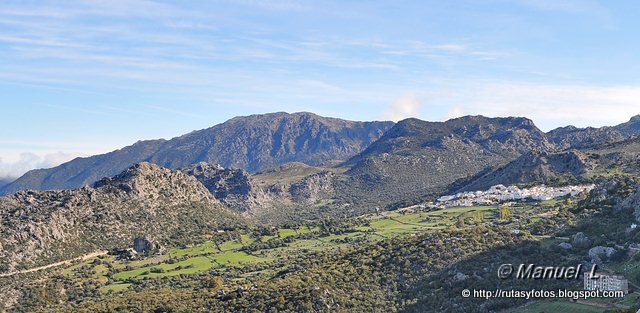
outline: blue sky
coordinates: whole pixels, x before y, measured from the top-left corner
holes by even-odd
[[[52,166],[79,155],[103,153],[143,139],[169,138],[197,129],[209,127],[235,116],[278,111],[310,111],[323,115],[356,120],[397,120],[411,116],[427,120],[442,120],[468,114],[494,116],[527,116],[545,131],[563,125],[596,126],[617,124],[640,112],[640,42],[637,38],[639,2],[631,1],[476,0],[472,1],[298,1],[294,0],[182,1],[44,1],[1,1],[0,6],[0,124],[0,176],[16,176],[31,168]]]

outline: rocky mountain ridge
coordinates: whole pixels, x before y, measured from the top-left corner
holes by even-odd
[[[207,189],[193,177],[178,171],[169,170],[150,163],[143,163],[135,165],[114,177],[101,180],[92,187],[84,187],[77,189],[53,191],[21,191],[0,199],[0,270],[4,272],[68,259],[94,251],[127,247],[136,236],[150,235],[159,240],[174,244],[182,244],[200,240],[204,234],[220,229],[244,227],[245,220],[225,207],[211,195]]]
[[[629,121],[615,126],[606,126],[598,128],[591,127],[583,128],[578,128],[574,126],[569,126],[557,128],[548,132],[547,135],[550,141],[554,143],[560,150],[571,149],[582,149],[626,140],[640,135],[640,115],[632,116]]]
[[[20,190],[31,189],[42,190],[75,188],[90,184],[102,178],[115,175],[138,162],[150,162],[165,167],[175,169],[203,162],[255,172],[289,162],[302,162],[312,166],[331,160],[345,160],[362,151],[392,126],[394,122],[359,122],[318,116],[312,113],[303,112],[291,114],[280,112],[275,113],[237,117],[207,129],[199,130],[168,140],[156,140],[140,141],[132,145],[106,154],[83,158],[78,158],[51,169],[40,169],[30,171],[15,181],[0,188],[0,195],[6,195]]]

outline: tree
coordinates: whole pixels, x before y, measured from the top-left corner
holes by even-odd
[[[220,276],[210,276],[205,280],[207,288],[208,287],[216,290],[220,290],[223,287],[224,283],[224,279]]]
[[[504,205],[500,207],[500,218],[501,220],[505,220],[510,216],[511,212],[509,207]]]

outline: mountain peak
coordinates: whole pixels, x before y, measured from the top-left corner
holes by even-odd
[[[156,198],[161,196],[165,197],[182,198],[212,198],[207,189],[194,178],[179,171],[175,171],[147,162],[142,162],[133,165],[119,174],[111,178],[104,178],[95,183],[93,187],[97,189],[144,197],[151,197]]]

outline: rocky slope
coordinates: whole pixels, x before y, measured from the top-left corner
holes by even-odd
[[[459,189],[452,186],[455,191],[485,190],[492,186],[499,184],[536,183],[541,183],[546,184],[564,182],[573,182],[585,177],[589,172],[595,168],[596,164],[590,155],[574,150],[564,152],[554,153],[545,152],[527,153],[504,166],[485,174],[475,178]]]
[[[567,127],[558,128],[551,131],[548,134],[549,139],[561,149],[581,149],[613,142],[623,141],[627,137],[621,132],[612,127],[592,128],[594,127],[583,128],[579,128],[572,126],[565,126]]]
[[[227,169],[219,165],[213,165],[203,162],[202,162],[180,169],[181,172],[194,177],[205,186],[212,195],[230,208],[240,213],[253,213],[263,207],[268,206],[270,201],[272,201],[272,197],[255,183],[249,173],[240,169]]]
[[[84,187],[79,189],[55,191],[22,191],[0,199],[0,272],[36,266],[71,258],[98,250],[129,247],[136,236],[148,235],[161,242],[173,244],[183,244],[200,240],[207,233],[214,232],[218,229],[241,227],[245,225],[244,219],[231,212],[212,196],[208,190],[193,177],[148,163],[142,163],[133,166],[113,178],[106,178],[96,183],[94,187]]]
[[[611,143],[606,142],[580,150],[574,150],[552,153],[545,152],[527,153],[504,166],[468,179],[459,181],[451,186],[451,191],[470,190],[482,190],[497,184],[537,183],[554,184],[562,184],[595,179],[599,177],[608,177],[623,174],[640,175],[640,137],[633,137],[630,139]]]
[[[416,201],[445,192],[450,184],[459,179],[472,177],[485,170],[495,168],[511,161],[525,153],[551,151],[555,149],[554,145],[548,141],[544,133],[537,128],[530,120],[523,118],[488,118],[480,116],[469,116],[442,122],[428,122],[415,119],[409,119],[399,122],[381,138],[360,154],[346,163],[351,167],[346,176],[339,180],[336,188],[341,198],[348,202],[361,203],[367,205],[394,206]]]
[[[184,173],[194,177],[205,186],[214,197],[232,209],[244,215],[266,223],[275,224],[294,221],[310,217],[302,215],[308,213],[310,206],[330,200],[334,196],[333,181],[336,174],[333,169],[329,168],[308,166],[302,163],[290,163],[252,175],[243,170],[223,168],[222,166],[202,162],[179,170]],[[292,216],[298,210],[297,216]]]
[[[627,122],[614,126],[608,126],[597,128],[590,127],[584,128],[579,128],[572,126],[561,127],[553,130],[547,133],[549,140],[555,144],[561,149],[582,149],[622,141],[640,135],[640,115],[636,115]]]
[[[70,188],[75,188],[90,184],[103,177],[113,176],[133,164],[144,161],[154,163],[164,167],[175,169],[202,162],[242,169],[253,172],[290,162],[301,162],[311,165],[316,165],[329,160],[345,160],[362,151],[392,126],[393,122],[359,122],[323,117],[310,113],[273,113],[269,114],[237,117],[207,129],[197,131],[169,140],[140,141],[132,145],[106,154],[83,158],[78,158],[54,168],[34,170],[27,173],[12,183],[0,188],[0,194],[7,194],[20,190],[29,189],[44,190]]]

